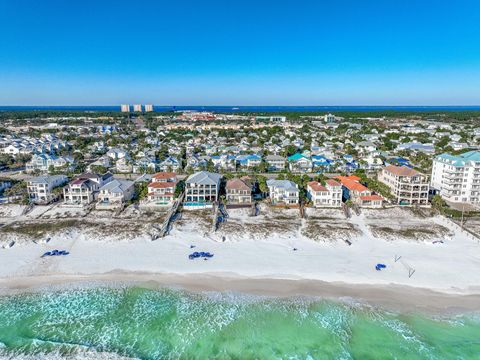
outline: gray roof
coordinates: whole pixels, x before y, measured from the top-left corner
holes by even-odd
[[[205,171],[200,171],[189,176],[186,181],[187,184],[192,183],[206,185],[210,185],[219,184],[222,175]]]
[[[280,180],[270,179],[266,181],[267,185],[267,186],[277,188],[283,188],[284,190],[291,191],[298,191],[298,187],[297,186],[294,182],[287,180]]]
[[[109,192],[114,193],[122,193],[126,191],[129,188],[134,185],[134,182],[129,180],[119,179],[114,179],[106,184],[100,188],[100,191],[108,190]]]
[[[39,184],[48,184],[53,183],[59,181],[63,181],[65,182],[69,179],[64,175],[56,175],[48,176],[42,175],[44,176],[39,176],[28,180],[29,182]]]
[[[281,161],[281,160],[285,161],[287,159],[279,155],[269,155],[265,157],[266,161]]]

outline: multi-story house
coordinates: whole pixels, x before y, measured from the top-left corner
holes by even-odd
[[[261,156],[255,154],[251,154],[249,155],[241,155],[236,158],[236,161],[239,166],[248,168],[252,168],[260,165],[262,160]]]
[[[373,192],[362,184],[360,182],[360,178],[356,176],[352,175],[353,176],[339,176],[335,178],[342,184],[342,194],[343,200],[347,201],[351,201],[352,203],[362,207],[369,207],[378,208],[383,206],[383,198],[379,195],[371,193]]]
[[[434,154],[435,152],[435,148],[433,144],[426,144],[415,142],[410,142],[406,143],[403,143],[398,145],[396,149],[396,151],[400,151],[405,150],[415,152],[422,152],[428,154]]]
[[[228,180],[226,184],[226,200],[231,204],[248,204],[252,203],[252,189],[250,184],[245,182],[241,179],[237,178],[233,178],[235,179]]]
[[[279,180],[269,179],[266,183],[268,187],[270,199],[273,204],[284,204],[288,205],[293,204],[299,204],[299,192],[298,185],[291,181],[287,180]]]
[[[110,168],[112,164],[111,162],[111,158],[107,156],[102,156],[96,160],[88,165],[87,167],[87,171],[91,172],[96,167]]]
[[[17,145],[11,144],[1,149],[1,152],[5,154],[14,156],[18,155],[21,151],[21,147]]]
[[[225,154],[221,154],[223,155],[215,155],[211,157],[211,159],[216,169],[221,169],[227,171],[234,171],[236,168],[236,157],[233,155]]]
[[[114,179],[102,186],[99,190],[98,201],[96,205],[96,209],[103,209],[108,210],[121,208],[125,202],[130,200],[134,197],[135,193],[135,189],[134,182],[129,180],[119,179]]]
[[[313,155],[312,158],[312,162],[313,168],[314,168],[319,171],[324,172],[330,171],[333,161],[321,155]]]
[[[171,171],[177,171],[180,169],[181,165],[179,161],[174,157],[170,156],[169,155],[166,159],[159,164],[159,169],[162,171],[168,172]]]
[[[111,181],[113,177],[111,173],[107,173],[102,175],[91,173],[85,173],[78,176],[73,180],[63,189],[64,199],[64,205],[84,206],[93,202],[97,199],[99,190],[102,186]]]
[[[32,172],[36,170],[43,172],[48,172],[51,167],[55,169],[62,168],[66,168],[71,167],[74,161],[71,157],[58,157],[54,155],[43,153],[38,154],[34,154],[31,161],[27,162],[25,172]]]
[[[451,202],[460,203],[467,203],[475,205],[480,205],[480,151],[470,151],[457,156],[448,154],[442,154],[436,157],[433,162],[431,181],[432,188],[439,192],[443,199]]]
[[[312,202],[315,207],[340,207],[342,204],[342,185],[336,181],[331,179],[326,180],[324,185],[316,181],[312,181],[307,184],[307,196]]]
[[[132,161],[130,158],[126,157],[122,157],[116,161],[115,168],[116,172],[121,173],[131,173],[133,170],[133,166]]]
[[[161,172],[152,176],[152,182],[148,186],[148,195],[147,197],[149,205],[157,205],[162,206],[169,205],[173,203],[175,198],[175,192],[177,184],[177,177],[176,173],[170,172]]]
[[[385,184],[390,188],[392,193],[395,197],[395,203],[402,205],[428,205],[429,186],[428,177],[425,175],[407,166],[403,166],[387,165],[381,172],[378,178],[379,181]]]
[[[303,154],[297,153],[289,157],[288,156],[289,167],[290,171],[295,172],[311,172],[312,170],[312,160],[307,156]]]
[[[212,207],[213,203],[218,202],[220,186],[222,175],[205,171],[200,171],[189,176],[185,181],[186,193],[184,208]]]
[[[27,185],[27,189],[30,201],[37,204],[47,204],[57,199],[59,197],[53,193],[53,189],[63,185],[68,181],[67,177],[63,175],[54,175],[52,176],[39,176],[28,180]]]
[[[271,171],[281,171],[285,170],[286,164],[286,159],[283,157],[279,155],[269,155],[265,157],[265,160],[268,165],[268,170]]]
[[[116,148],[112,148],[105,154],[109,157],[114,160],[118,160],[124,158],[129,158],[129,156],[128,152],[122,149]]]

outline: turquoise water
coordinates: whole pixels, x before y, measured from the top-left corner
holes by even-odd
[[[23,358],[27,359],[68,358],[116,359],[121,357],[147,359],[480,359],[480,317],[473,315],[444,318],[384,312],[365,305],[333,302],[307,298],[277,299],[219,293],[201,295],[175,290],[156,290],[134,287],[120,288],[100,288],[70,289],[0,297],[0,358]]]

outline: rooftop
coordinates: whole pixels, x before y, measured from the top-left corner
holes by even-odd
[[[152,178],[159,179],[166,179],[175,178],[177,174],[174,172],[160,172],[153,175]]]
[[[244,190],[249,191],[251,190],[250,186],[248,186],[245,182],[240,179],[236,178],[230,180],[228,180],[226,184],[226,189]]]
[[[417,171],[409,167],[403,165],[403,166],[388,165],[383,169],[398,176],[402,176],[411,177],[420,175],[421,174]]]
[[[187,184],[191,183],[207,185],[214,185],[219,183],[222,176],[221,174],[213,173],[205,171],[200,171],[189,176],[186,181]]]
[[[176,186],[176,182],[153,182],[148,185],[148,188],[169,188],[174,187]]]
[[[320,191],[327,192],[328,190],[327,188],[320,183],[316,181],[311,181],[310,183],[309,181],[307,185],[313,190],[316,191]]]

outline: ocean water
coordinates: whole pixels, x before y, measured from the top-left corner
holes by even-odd
[[[179,111],[183,110],[208,111],[223,113],[256,112],[266,113],[285,112],[304,112],[308,111],[323,112],[353,111],[358,112],[383,111],[401,111],[406,112],[410,111],[415,112],[444,111],[476,111],[480,110],[480,106],[264,106],[260,105],[256,106],[200,106],[196,105],[188,106],[189,105],[176,106],[154,105],[155,111],[160,112]],[[56,110],[63,111],[89,111],[93,112],[102,111],[120,111],[120,104],[113,106],[0,106],[0,111],[29,111],[33,110],[46,111]]]
[[[310,298],[279,299],[224,293],[194,294],[177,290],[156,290],[136,287],[108,288],[75,288],[0,297],[0,359],[122,359],[126,358],[151,359],[480,359],[480,315],[443,317],[394,313],[351,302],[334,302]]]

